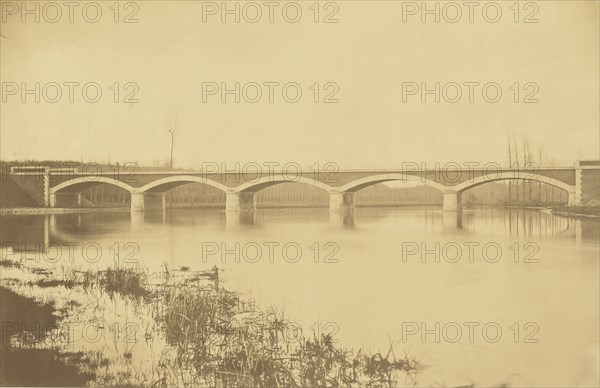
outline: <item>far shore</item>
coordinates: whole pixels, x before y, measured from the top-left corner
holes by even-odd
[[[583,217],[600,218],[600,206],[571,206],[573,207],[565,206],[561,207],[555,207],[551,208],[552,213],[557,215],[573,217]]]
[[[0,208],[0,215],[34,215],[57,214],[89,213],[102,212],[121,212],[130,211],[130,207],[121,207],[99,208],[54,208],[32,207],[27,208]]]

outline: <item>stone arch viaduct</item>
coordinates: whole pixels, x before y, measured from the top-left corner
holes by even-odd
[[[520,168],[505,168],[493,163],[482,167],[453,164],[429,169],[421,168],[415,163],[403,165],[401,170],[348,170],[326,171],[292,169],[277,171],[262,171],[256,168],[246,171],[239,169],[219,172],[169,171],[142,171],[131,173],[120,173],[113,171],[81,171],[75,168],[27,167],[12,167],[10,174],[15,179],[31,179],[31,175],[43,176],[43,199],[45,207],[56,207],[58,196],[65,195],[81,196],[82,191],[99,184],[108,184],[122,188],[131,194],[131,212],[165,206],[165,193],[178,186],[190,183],[198,183],[208,185],[226,193],[226,212],[254,211],[255,207],[255,193],[270,186],[286,182],[297,182],[315,186],[327,192],[330,197],[330,211],[344,213],[354,211],[354,193],[373,184],[394,181],[411,181],[430,186],[443,192],[443,211],[462,211],[462,193],[474,187],[491,182],[513,179],[541,182],[560,188],[568,194],[568,205],[579,206],[588,198],[598,195],[600,183],[600,161],[579,162],[572,167]]]

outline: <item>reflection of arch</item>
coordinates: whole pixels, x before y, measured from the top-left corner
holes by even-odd
[[[88,176],[74,179],[70,179],[54,187],[50,188],[50,193],[53,194],[57,193],[59,191],[72,186],[79,185],[93,185],[101,183],[105,183],[113,185],[121,188],[125,190],[130,193],[132,192],[133,188],[127,184],[118,180],[113,179],[99,176],[95,177],[86,177]]]
[[[434,181],[419,176],[396,173],[391,173],[389,174],[380,174],[366,177],[355,180],[339,188],[340,191],[344,192],[348,191],[351,192],[355,192],[375,184],[393,181],[408,181],[417,182],[437,189],[442,192],[449,189],[448,187]]]
[[[329,193],[332,188],[328,185],[316,180],[294,175],[288,176],[280,174],[281,175],[266,176],[254,181],[244,183],[236,188],[236,192],[256,192],[279,183],[302,183],[317,187]]]
[[[159,179],[155,181],[149,183],[136,190],[139,192],[145,192],[162,185],[166,185],[170,189],[180,185],[180,184],[193,183],[198,183],[205,184],[212,187],[216,188],[224,192],[227,192],[228,188],[220,183],[210,180],[204,177],[192,176],[188,176],[183,175],[179,176],[173,176]]]
[[[563,190],[570,194],[575,190],[575,186],[572,186],[556,179],[536,174],[528,174],[522,177],[518,176],[511,177],[507,176],[496,177],[490,178],[483,175],[468,181],[464,182],[453,187],[450,188],[459,192],[463,192],[474,187],[491,182],[503,180],[516,179],[539,182],[553,186]]]

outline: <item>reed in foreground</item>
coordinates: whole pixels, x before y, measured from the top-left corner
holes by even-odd
[[[159,316],[172,352],[165,352],[161,362],[163,373],[157,384],[162,386],[181,385],[199,385],[213,387],[318,387],[358,386],[391,387],[406,379],[414,381],[418,368],[417,362],[409,357],[396,358],[392,348],[385,355],[356,352],[340,347],[331,335],[315,334],[307,337],[302,335],[298,325],[273,310],[261,310],[251,303],[245,303],[235,294],[222,289],[180,286],[167,289],[160,294],[163,301],[159,308]]]

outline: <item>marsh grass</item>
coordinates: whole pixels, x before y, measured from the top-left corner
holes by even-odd
[[[414,379],[418,369],[417,361],[408,358],[396,359],[391,348],[385,357],[378,353],[373,355],[358,353],[339,347],[331,335],[315,335],[307,338],[297,333],[298,325],[286,319],[283,314],[272,310],[261,310],[252,303],[244,302],[235,294],[222,289],[180,286],[163,290],[164,305],[159,317],[165,332],[167,343],[174,348],[174,354],[170,353],[162,361],[165,372],[156,383],[161,386],[182,385],[199,385],[213,387],[320,387],[357,386],[392,387],[405,378]]]
[[[23,267],[23,264],[20,262],[9,259],[0,259],[0,268],[15,268],[19,269]]]
[[[138,300],[148,295],[148,293],[145,287],[146,281],[146,277],[144,273],[130,269],[125,269],[119,268],[113,269],[109,268],[105,271],[101,272],[100,284],[107,293],[112,296],[116,293],[126,297],[132,297]]]
[[[250,299],[243,299],[237,294],[219,287],[219,272],[217,268],[207,271],[192,271],[188,268],[172,271],[168,269],[158,284],[149,284],[147,274],[140,270],[125,268],[109,268],[103,271],[83,271],[78,268],[64,268],[52,277],[35,278],[29,282],[29,286],[46,287],[82,288],[87,293],[107,293],[111,299],[119,297],[135,301],[131,305],[150,311],[156,325],[143,333],[145,341],[152,341],[154,337],[164,338],[165,347],[155,361],[144,384],[160,387],[182,386],[229,387],[391,387],[415,381],[419,366],[413,358],[395,358],[392,344],[386,355],[357,352],[343,348],[333,336],[311,332],[310,336],[303,336],[299,324],[287,319],[284,313],[273,309],[261,309]],[[133,383],[132,377],[111,366],[99,354],[95,363],[92,359],[79,363],[85,371],[98,372],[98,368],[106,371],[96,376],[96,383],[105,386],[119,386]],[[129,350],[121,354],[122,363],[131,364],[134,354]],[[95,311],[104,307],[85,305]]]
[[[57,287],[64,287],[68,289],[72,289],[78,285],[76,281],[72,279],[52,279],[42,278],[35,281],[31,281],[26,284],[35,285],[42,288]]]
[[[27,284],[37,286],[41,288],[60,287],[64,287],[68,289],[72,289],[79,286],[87,290],[92,289],[98,289],[102,292],[106,292],[112,298],[116,294],[126,297],[134,298],[139,301],[149,294],[146,287],[147,278],[143,272],[132,269],[116,268],[111,268],[101,271],[82,271],[77,269],[62,267],[60,276],[49,276],[53,273],[40,273],[32,269],[31,272],[42,277],[38,279],[28,281]]]

